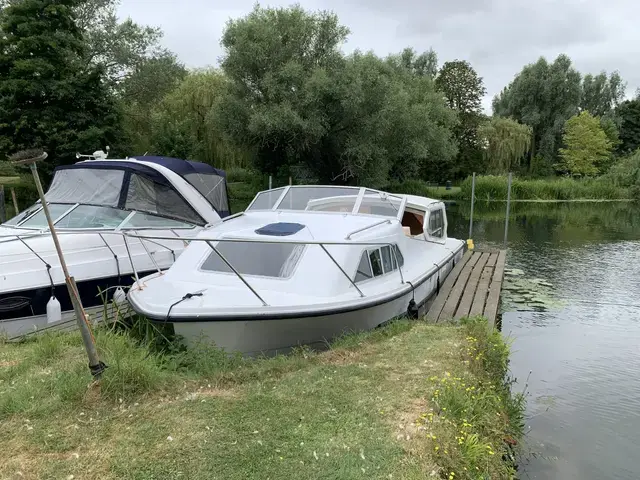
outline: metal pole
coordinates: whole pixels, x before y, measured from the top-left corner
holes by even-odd
[[[4,190],[4,186],[0,184],[0,223],[2,223],[6,220],[5,215],[5,207]]]
[[[468,239],[472,239],[473,223],[474,208],[475,198],[475,189],[476,173],[474,172],[473,171],[472,182],[471,206],[470,216],[469,233]]]
[[[14,188],[10,188],[15,212],[15,216],[19,214],[19,208],[15,192]]]
[[[509,172],[508,181],[508,190],[506,212],[505,224],[504,239],[504,248],[507,244],[508,232],[509,219],[510,211],[511,192],[512,178],[512,174],[513,173]]]
[[[76,317],[77,324],[82,336],[84,345],[88,356],[90,370],[95,380],[99,380],[103,371],[106,366],[99,359],[94,339],[89,329],[89,324],[76,287],[73,279],[70,275],[63,254],[45,198],[43,189],[36,166],[36,161],[44,160],[47,156],[46,151],[39,156],[40,157],[20,160],[20,163],[29,164],[40,199],[41,203],[59,259],[61,268],[64,274],[70,298],[73,304]]]
[[[269,175],[269,180],[268,189],[271,190],[272,188],[272,175]]]

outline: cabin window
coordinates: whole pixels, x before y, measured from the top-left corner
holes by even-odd
[[[381,248],[383,268],[385,273],[390,272],[394,269],[394,267],[392,263],[392,255],[391,250],[389,246],[385,246]]]
[[[364,251],[361,257],[360,263],[356,272],[355,281],[356,283],[362,281],[373,278],[373,275],[371,265],[369,261],[368,252]]]
[[[393,246],[386,246],[363,252],[355,276],[355,283],[361,282],[371,278],[380,276],[398,270],[398,262],[400,267],[404,266],[404,259],[398,246],[394,244]]]
[[[281,243],[250,244],[241,242],[223,242],[217,243],[216,248],[233,267],[242,275],[254,275],[267,277],[286,278],[291,276],[304,251],[305,246]],[[234,273],[215,251],[211,252],[201,266],[202,271]]]
[[[440,238],[444,236],[444,217],[442,209],[438,209],[430,212],[429,219],[428,232],[430,236]]]
[[[393,256],[393,261],[395,266],[396,256],[400,267],[404,267],[404,259],[402,254],[398,246],[394,244],[393,247],[395,252],[395,256]]]
[[[384,272],[382,266],[381,254],[379,249],[376,249],[369,252],[369,256],[374,276],[381,276]]]

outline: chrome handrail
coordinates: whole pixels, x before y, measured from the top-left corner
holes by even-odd
[[[348,234],[345,238],[345,240],[349,240],[354,234],[360,233],[374,227],[384,224],[389,223],[390,225],[391,221],[390,219],[386,219],[381,221],[355,230]]]

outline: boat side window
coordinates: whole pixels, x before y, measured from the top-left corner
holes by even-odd
[[[398,246],[395,244],[392,246],[382,246],[384,247],[364,251],[361,257],[355,276],[355,283],[360,282],[389,273],[398,269],[398,263],[402,268],[404,265],[404,259]]]
[[[355,275],[355,283],[362,281],[373,278],[373,274],[367,250],[363,253]]]
[[[371,263],[372,269],[374,276],[381,276],[384,272],[382,267],[382,263],[381,254],[379,249],[376,249],[369,252],[369,256]]]
[[[444,218],[443,211],[440,207],[440,209],[430,211],[429,219],[428,232],[430,236],[435,237],[444,237]]]

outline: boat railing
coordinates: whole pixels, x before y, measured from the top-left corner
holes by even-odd
[[[368,241],[364,242],[352,241],[293,240],[281,238],[277,240],[273,240],[252,238],[208,238],[199,237],[189,239],[190,242],[204,242],[211,248],[238,278],[253,294],[264,306],[269,306],[267,303],[250,283],[215,246],[214,242],[270,244],[311,245],[318,245],[344,276],[356,290],[361,297],[365,297],[365,295],[348,273],[343,268],[331,253],[328,251],[327,246],[352,246],[359,245],[369,247],[378,247],[389,246],[395,260],[395,264],[398,270],[401,284],[405,284],[404,276],[400,264],[394,242],[376,242]],[[172,239],[164,236],[147,236],[128,233],[124,233],[125,237],[143,239],[166,240]],[[141,291],[144,287],[140,280],[138,273],[134,268],[134,273],[137,288]],[[160,275],[164,273],[158,269]]]
[[[122,276],[120,261],[121,259],[105,239],[105,235],[118,236],[123,238],[124,243],[134,276],[138,279],[137,271],[131,253],[127,237],[132,235],[124,231],[57,231],[57,237],[86,235],[91,234],[98,235],[104,245],[110,252],[115,260],[118,278]],[[41,232],[40,231],[22,235],[14,235],[4,236],[0,238],[0,246],[6,244],[14,242],[21,242],[45,267],[52,287],[55,286],[50,271],[52,267],[40,254],[29,245],[27,241],[36,238],[49,236],[49,232]],[[177,257],[174,249],[167,245],[158,242],[156,237],[152,236],[137,236],[140,243],[156,269],[161,274],[162,270],[156,261],[148,247],[147,242],[156,245],[169,252],[172,255],[174,263]],[[186,248],[190,239],[180,236],[173,229],[168,230],[176,236],[173,237],[163,236],[163,240],[178,241],[182,241]]]

